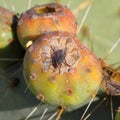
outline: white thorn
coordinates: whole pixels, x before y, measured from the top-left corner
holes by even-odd
[[[77,35],[79,33],[86,19],[91,8],[92,4],[87,8],[87,9],[83,18],[79,27],[77,31]]]
[[[87,120],[93,113],[96,109],[100,107],[100,105],[107,99],[105,98],[92,110],[94,111],[90,111],[92,112],[88,114],[84,119],[85,120]]]
[[[24,119],[27,120],[28,120],[37,109],[37,107],[35,107],[31,113]]]
[[[120,38],[118,38],[118,40],[114,43],[112,47],[109,51],[109,53],[110,55],[119,43],[120,42]]]
[[[40,116],[40,120],[42,120],[48,110],[48,108],[46,108],[43,113],[41,117]]]
[[[31,5],[32,1],[30,0],[28,0],[28,8],[26,9],[30,9],[31,7]]]
[[[58,113],[58,112],[59,111],[55,112],[52,116],[48,118],[48,120],[52,120]]]
[[[120,36],[118,39],[113,45],[107,54],[105,55],[104,60],[110,55],[119,43],[120,41]]]
[[[26,120],[28,120],[32,115],[38,108],[38,106],[42,103],[40,102],[32,111],[25,119]]]
[[[16,11],[15,7],[12,3],[12,11]]]
[[[24,93],[26,93],[31,83],[30,81],[27,85],[27,86],[24,91]]]

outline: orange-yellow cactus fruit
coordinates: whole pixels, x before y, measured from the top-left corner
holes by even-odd
[[[77,23],[75,18],[72,13],[68,8],[57,3],[48,3],[50,4],[39,5],[35,6],[32,8],[21,14],[18,24],[17,31],[19,40],[23,47],[26,49],[31,45],[33,41],[37,39],[40,35],[46,32],[53,31],[65,31],[76,34],[77,30]]]
[[[72,110],[77,108],[88,98],[92,97],[93,93],[97,90],[101,82],[102,78],[102,74],[100,61],[96,58],[96,56],[85,47],[76,36],[67,32],[51,32],[43,35],[35,41],[33,45],[29,48],[25,55],[24,60],[24,65],[23,69],[24,77],[28,85],[28,86],[37,97],[38,98],[52,105],[62,106],[66,106],[67,110]]]

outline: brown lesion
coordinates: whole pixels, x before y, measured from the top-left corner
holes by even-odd
[[[67,36],[53,36],[53,38],[52,36],[47,44],[44,39],[44,42],[42,42],[42,45],[39,51],[39,56],[41,60],[40,60],[42,67],[42,68],[45,73],[48,69],[49,70],[55,73],[63,74],[65,72],[69,73],[74,72],[74,69],[77,65],[82,56],[81,55],[80,51],[78,47],[74,41],[73,38],[71,38]],[[46,40],[47,42],[47,39]]]
[[[51,54],[52,64],[54,67],[55,68],[60,67],[62,64],[65,58],[65,51],[62,49],[58,49],[56,52],[55,50],[52,56]]]
[[[57,3],[49,3],[51,4],[37,5],[29,10],[28,12],[27,10],[27,15],[28,13],[31,17],[31,15],[46,16],[49,16],[50,14],[57,15],[65,15],[63,14],[64,8],[65,7]]]
[[[69,87],[68,87],[66,91],[67,95],[71,96],[73,93],[73,89]]]
[[[50,13],[56,12],[55,9],[56,8],[52,8],[50,7],[45,6],[41,8],[40,7],[34,8],[34,10],[37,14]]]

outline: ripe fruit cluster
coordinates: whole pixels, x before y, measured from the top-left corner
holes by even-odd
[[[82,44],[77,36],[77,23],[75,18],[72,13],[68,8],[57,3],[49,3],[51,4],[38,5],[28,10],[21,14],[20,18],[18,19],[17,30],[17,34],[19,41],[23,47],[26,51],[23,64],[23,71],[24,77],[28,85],[31,90],[37,97],[39,99],[52,105],[59,106],[68,110],[73,110],[79,107],[84,102],[95,94],[101,82],[102,78],[102,72],[101,63],[95,55]]]
[[[31,90],[41,101],[46,102],[52,105],[60,106],[62,109],[73,110],[78,108],[88,98],[94,96],[102,80],[102,86],[105,91],[108,95],[115,96],[120,96],[120,66],[113,68],[102,60],[98,60],[95,55],[86,48],[80,41],[77,36],[77,23],[75,18],[70,10],[66,7],[56,3],[49,3],[51,4],[38,5],[22,13],[18,20],[15,13],[10,11],[0,6],[0,59],[5,58],[17,58],[23,55],[23,51],[21,55],[21,48],[25,48],[26,52],[24,59],[24,67],[23,71],[24,77],[28,85]],[[116,119],[119,119],[119,114],[117,114]],[[18,38],[21,45],[18,44]],[[4,61],[5,65],[9,63]],[[3,65],[0,60],[0,65]],[[119,108],[117,112],[120,112]]]
[[[102,79],[101,65],[99,61],[94,54],[87,49],[80,41],[77,37],[77,24],[75,18],[72,13],[68,8],[56,3],[47,4],[36,6],[25,12],[21,14],[18,24],[17,31],[19,40],[21,44],[27,51],[24,58],[24,67],[23,71],[24,77],[29,87],[32,91],[37,97],[39,99],[52,105],[60,106],[65,108],[68,110],[72,110],[77,108],[88,98],[93,96],[99,86]]]

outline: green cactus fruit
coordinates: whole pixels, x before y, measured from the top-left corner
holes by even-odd
[[[13,58],[17,58],[23,56],[23,50],[18,41],[16,34],[16,23],[17,17],[15,17],[15,13],[6,9],[2,7],[0,7],[0,60],[6,58],[6,59]],[[6,65],[6,62],[5,61],[1,61],[3,62],[0,62],[0,65],[4,64],[2,63],[5,62]]]
[[[11,30],[12,32],[11,28],[13,16],[15,15],[15,13],[8,10],[4,8],[0,7],[0,49],[3,48],[4,48],[9,45],[9,44],[13,42],[13,36]]]
[[[101,65],[99,61],[92,52],[89,51],[80,41],[76,36],[67,32],[50,32],[43,35],[35,41],[33,45],[29,48],[25,55],[24,60],[24,70],[23,68],[24,77],[28,85],[28,86],[37,97],[38,98],[52,105],[62,106],[66,106],[67,110],[72,110],[77,108],[88,98],[92,97],[96,90],[99,86],[102,79]]]
[[[48,3],[50,4],[39,5],[35,6],[32,8],[21,14],[21,16],[18,23],[17,31],[19,40],[22,46],[26,49],[31,45],[33,41],[37,39],[40,35],[46,32],[53,31],[65,31],[76,34],[77,30],[77,23],[75,18],[72,13],[68,8],[57,3]]]

